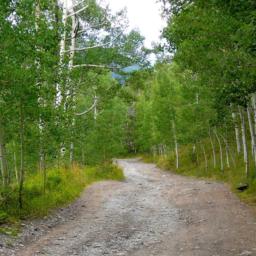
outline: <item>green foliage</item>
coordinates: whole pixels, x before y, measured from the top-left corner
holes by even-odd
[[[105,107],[104,111],[98,116],[96,121],[94,120],[94,124],[91,131],[89,131],[86,139],[85,146],[85,153],[89,164],[96,163],[100,161],[105,161],[121,154],[125,153],[124,141],[125,133],[125,124],[127,120],[127,106],[117,97],[111,99]]]
[[[139,87],[136,82],[130,79],[131,87],[138,88],[136,100],[135,141],[139,153],[146,154],[164,168],[171,169],[180,174],[217,179],[230,183],[233,189],[237,187],[239,183],[249,183],[249,189],[239,196],[255,201],[255,173],[256,168],[254,143],[256,122],[254,97],[256,92],[255,83],[256,74],[254,66],[255,60],[255,1],[244,1],[162,0],[164,7],[164,13],[168,20],[167,26],[164,30],[163,35],[168,42],[167,48],[173,57],[172,63],[158,63],[150,75],[143,77]],[[217,160],[213,167],[213,147]]]
[[[37,1],[21,0],[19,1],[1,1],[0,6],[0,29],[1,33],[0,44],[0,182],[0,201],[1,207],[15,211],[11,214],[18,215],[18,210],[15,204],[19,204],[20,210],[20,215],[36,215],[40,211],[44,214],[49,209],[70,200],[77,196],[83,184],[75,183],[76,178],[73,172],[67,174],[51,169],[58,165],[64,165],[71,169],[72,165],[76,163],[84,166],[88,164],[99,164],[110,159],[114,156],[127,153],[125,126],[128,120],[127,114],[129,106],[125,94],[121,95],[120,85],[111,78],[111,67],[121,68],[137,63],[147,65],[147,52],[143,45],[144,39],[137,30],[132,31],[128,34],[124,33],[127,21],[124,10],[112,15],[108,7],[104,7],[94,0],[88,0],[74,3],[74,10],[69,9],[66,20],[64,4],[56,0],[43,0]],[[72,45],[76,48],[75,52],[70,52]],[[97,104],[91,105],[97,97]],[[70,179],[74,184],[70,181],[70,188],[67,184]],[[65,191],[65,186],[71,190]],[[71,15],[73,11],[77,14]]]
[[[244,165],[243,160],[240,156],[236,158],[235,165],[232,163],[230,168],[228,168],[225,161],[225,167],[224,171],[221,171],[218,164],[217,168],[214,168],[213,161],[212,150],[210,146],[206,147],[206,151],[208,164],[208,168],[206,169],[205,161],[203,153],[201,148],[198,149],[197,156],[191,157],[193,151],[192,149],[193,145],[186,145],[181,147],[180,152],[180,159],[181,165],[178,170],[175,166],[175,155],[172,153],[166,156],[161,156],[143,155],[143,159],[148,162],[152,162],[156,163],[159,167],[176,173],[182,175],[194,177],[199,178],[204,178],[209,180],[223,182],[229,185],[234,192],[244,201],[250,204],[256,204],[256,186],[255,179],[247,178],[244,172]],[[249,189],[243,192],[238,192],[237,187],[241,184],[245,184],[243,183],[249,184]],[[219,163],[220,159],[220,155],[217,149],[216,155],[217,163]],[[210,140],[205,140],[206,145],[210,145]],[[250,159],[252,163],[252,159],[250,158]]]
[[[6,222],[8,218],[8,214],[5,212],[1,210],[0,213],[0,224],[2,224]]]
[[[0,224],[2,224],[10,221],[11,217],[19,218],[40,217],[47,215],[49,212],[58,207],[63,206],[71,202],[78,197],[85,187],[91,184],[91,183],[103,180],[116,180],[120,181],[124,179],[122,170],[115,166],[109,163],[105,163],[96,167],[83,167],[75,166],[71,169],[61,168],[55,168],[47,170],[47,179],[46,188],[44,192],[44,186],[42,182],[42,174],[32,175],[26,179],[24,190],[24,206],[22,210],[18,208],[16,193],[15,194],[16,187],[13,188],[12,195],[9,199],[6,205],[1,204],[0,219]],[[3,227],[3,233],[6,228]]]
[[[120,181],[124,180],[124,176],[123,172],[120,168],[115,165],[105,162],[105,163],[99,166],[93,167],[88,167],[86,170],[86,180],[90,183],[95,181],[108,180],[115,180]]]
[[[182,68],[191,70],[204,79],[206,86],[214,86],[215,90],[216,96],[222,98],[222,104],[230,104],[230,102],[235,104],[246,105],[248,95],[255,90],[253,81],[255,80],[255,69],[252,68],[255,61],[255,33],[254,14],[255,4],[251,1],[229,1],[226,3],[219,1],[209,1],[193,0],[191,4],[187,5],[179,14],[169,18],[169,23],[165,30],[164,35],[172,47],[178,49],[174,59]]]
[[[0,234],[4,234],[10,236],[16,237],[18,234],[20,230],[18,229],[20,228],[14,227],[0,227]]]

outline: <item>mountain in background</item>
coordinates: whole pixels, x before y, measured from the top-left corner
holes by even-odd
[[[112,72],[111,76],[118,81],[119,81],[119,83],[123,85],[130,76],[133,73],[140,70],[142,68],[137,64],[136,64],[120,69],[118,73],[116,72]]]

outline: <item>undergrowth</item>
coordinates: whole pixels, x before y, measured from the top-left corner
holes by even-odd
[[[42,174],[39,173],[26,177],[23,194],[24,205],[22,209],[19,209],[18,204],[18,186],[14,184],[6,191],[1,191],[0,198],[0,233],[4,233],[13,235],[17,235],[16,227],[20,219],[35,218],[46,216],[50,211],[59,207],[64,206],[71,202],[78,197],[85,187],[95,182],[103,180],[123,180],[124,178],[122,170],[116,166],[109,163],[106,163],[98,166],[88,167],[83,167],[75,166],[70,169],[64,168],[54,168],[47,170],[47,180],[45,190],[42,181]]]
[[[223,171],[220,168],[220,156],[218,150],[216,153],[217,166],[214,168],[212,153],[210,146],[206,148],[208,167],[206,169],[206,163],[204,157],[203,152],[198,151],[197,157],[194,157],[192,153],[192,145],[188,145],[186,146],[182,146],[179,150],[179,157],[180,167],[177,169],[175,165],[175,156],[173,152],[165,156],[161,156],[143,155],[142,158],[147,162],[152,162],[156,163],[159,167],[166,170],[170,170],[177,174],[199,178],[204,178],[217,181],[223,182],[227,184],[231,187],[232,191],[236,193],[244,202],[251,204],[256,205],[256,186],[255,169],[251,165],[250,172],[250,176],[248,179],[245,174],[245,168],[242,156],[238,156],[234,157],[234,161],[232,161],[231,157],[229,158],[230,164],[230,168],[227,167],[226,156],[224,151],[223,155],[223,159],[225,167]],[[242,192],[238,191],[237,188],[240,184],[248,184],[249,188]]]

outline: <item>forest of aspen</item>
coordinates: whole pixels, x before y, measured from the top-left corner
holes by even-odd
[[[234,191],[241,187],[245,190],[238,195],[248,203],[256,203],[256,0],[160,0],[162,7],[162,18],[168,22],[162,33],[162,41],[151,49],[144,47],[144,37],[135,29],[126,34],[127,18],[125,10],[113,14],[107,6],[102,6],[95,0],[78,0],[69,5],[67,0],[0,0],[0,225],[7,222],[46,215],[49,210],[66,204],[77,198],[84,187],[95,181],[110,179],[124,180],[122,169],[112,164],[112,158],[140,157],[165,169],[179,174],[217,180],[229,184]],[[157,60],[150,60],[153,54]]]

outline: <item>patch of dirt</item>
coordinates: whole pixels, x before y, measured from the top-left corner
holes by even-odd
[[[102,182],[93,185],[85,191],[79,200],[68,208],[58,212],[48,219],[34,222],[28,226],[32,226],[36,229],[47,226],[50,219],[54,220],[48,228],[42,228],[42,233],[35,230],[33,235],[29,232],[24,231],[19,240],[23,247],[16,241],[14,248],[8,249],[3,245],[0,255],[37,256],[35,255],[70,256],[76,255],[97,256],[109,255],[114,256],[242,256],[249,255],[256,256],[256,219],[250,208],[244,204],[222,184],[193,179],[164,172],[155,167],[155,165],[143,163],[136,159],[118,160],[117,162],[124,170],[126,182]],[[59,221],[56,216],[61,216]],[[26,226],[24,230],[30,230]]]

